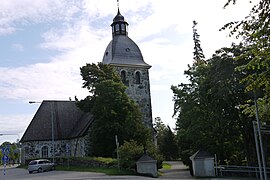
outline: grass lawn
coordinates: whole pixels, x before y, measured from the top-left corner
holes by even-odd
[[[167,163],[163,163],[162,165],[162,169],[169,170],[167,169],[171,169],[171,165]]]
[[[61,171],[70,171],[87,172],[92,172],[103,173],[107,175],[136,175],[136,172],[129,170],[131,171],[125,170],[120,170],[116,168],[95,168],[91,167],[73,166],[65,166],[57,165],[56,168],[56,170]],[[22,166],[18,166],[18,168],[22,168],[26,169],[29,167],[26,165],[20,165]]]
[[[56,165],[56,170],[63,171],[72,171],[87,172],[91,172],[104,173],[108,175],[136,175],[136,172],[132,171],[122,170],[116,169],[118,168],[100,168],[86,167],[76,166],[72,166],[66,167],[68,166],[62,166],[58,165],[57,167]]]

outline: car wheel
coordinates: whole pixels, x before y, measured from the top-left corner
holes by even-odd
[[[42,172],[42,168],[39,168],[38,171],[38,173],[41,173]]]
[[[29,174],[32,174],[33,172],[34,171],[29,171]]]

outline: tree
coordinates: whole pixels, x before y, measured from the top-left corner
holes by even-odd
[[[7,148],[9,149],[9,153],[8,155],[9,159],[9,163],[14,163],[19,162],[20,154],[19,147],[18,149],[18,144],[16,143],[5,142],[1,144],[0,149],[0,157],[2,160],[3,154],[1,150],[3,148]]]
[[[160,117],[156,117],[154,121],[154,125],[153,126],[156,131],[157,135],[157,141],[159,137],[163,136],[164,132],[166,128],[165,124],[163,123]]]
[[[179,154],[185,164],[189,164],[189,156],[193,154],[199,148],[205,144],[202,140],[194,142],[197,137],[203,137],[200,130],[197,128],[202,128],[206,126],[201,123],[205,123],[204,119],[205,113],[202,106],[204,106],[203,96],[200,96],[201,87],[200,85],[204,79],[206,67],[206,62],[204,58],[203,52],[200,44],[199,35],[196,28],[197,22],[193,20],[193,35],[194,47],[193,58],[194,60],[192,66],[188,65],[188,70],[184,71],[184,73],[188,79],[190,83],[182,83],[177,86],[170,86],[174,94],[173,100],[174,102],[174,116],[178,115],[177,116],[176,126],[178,146],[179,148]]]
[[[92,112],[94,120],[90,128],[88,138],[88,155],[95,156],[111,157],[115,152],[116,147],[115,142],[115,136],[117,134],[120,145],[122,145],[124,141],[135,140],[144,146],[149,137],[149,133],[148,130],[143,123],[139,108],[131,98],[129,98],[125,92],[126,86],[121,81],[119,76],[110,65],[100,64],[88,64],[81,68],[81,74],[84,80],[83,87],[88,89],[91,95],[87,96],[85,99],[78,102],[78,106],[83,110],[87,112]]]
[[[194,58],[195,62],[203,61],[205,57],[202,49],[200,43],[200,38],[199,40],[200,35],[198,34],[197,29],[196,27],[198,23],[194,20],[193,23],[193,38],[194,46],[194,50],[193,55],[194,53]]]
[[[178,156],[178,149],[175,138],[175,134],[172,132],[169,126],[165,126],[160,117],[157,117],[155,118],[154,127],[157,132],[157,142],[158,152],[167,160],[172,160],[177,158]]]
[[[269,29],[270,25],[270,0],[260,0],[251,10],[248,16],[244,20],[227,23],[222,29],[223,30],[227,28],[231,29],[230,35],[236,35],[237,38],[241,38],[242,43],[246,49],[234,59],[246,59],[247,63],[242,66],[238,67],[239,71],[253,70],[253,72],[246,75],[243,79],[247,86],[246,89],[248,91],[256,91],[259,89],[263,89],[265,94],[265,98],[268,99],[270,90],[269,83],[270,72],[269,68],[270,64],[269,62],[270,54],[270,38],[269,40],[270,33]],[[231,0],[229,0],[227,6]]]
[[[171,130],[169,126],[167,126],[162,137],[160,138],[160,142],[158,144],[158,148],[160,153],[164,156],[165,160],[173,160],[177,159],[178,155],[178,148],[176,142],[174,133]]]
[[[188,70],[185,73],[189,79],[189,83],[182,83],[177,86],[171,86],[174,94],[175,112],[177,119],[176,126],[178,146],[180,150],[180,155],[185,164],[189,164],[189,157],[199,149],[203,149],[208,151],[213,154],[217,154],[219,160],[222,163],[228,162],[241,165],[241,161],[247,157],[249,164],[254,164],[255,149],[249,147],[254,147],[254,142],[252,130],[252,117],[243,112],[244,105],[250,105],[248,101],[251,95],[244,93],[245,87],[240,82],[245,75],[249,73],[248,71],[235,71],[235,68],[245,65],[246,60],[242,58],[237,61],[233,59],[247,50],[241,45],[234,45],[230,48],[223,48],[219,50],[209,60],[204,60],[198,51],[194,51],[194,62],[192,66],[188,66]],[[193,49],[200,49],[199,43],[194,43],[196,47]],[[197,33],[193,25],[193,34]],[[193,37],[199,37],[194,34]]]

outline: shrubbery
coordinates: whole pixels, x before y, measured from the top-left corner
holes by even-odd
[[[121,168],[128,169],[136,169],[136,162],[144,153],[144,149],[143,145],[139,145],[136,141],[132,140],[130,141],[125,141],[123,145],[119,147],[120,164]],[[146,146],[147,152],[147,154],[156,160],[157,160],[158,164],[157,163],[158,168],[161,168],[163,159],[161,155],[158,154],[156,149],[152,143],[148,143],[147,148]]]

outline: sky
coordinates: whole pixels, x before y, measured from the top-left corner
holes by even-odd
[[[14,142],[22,137],[24,132],[31,121],[40,104],[29,104],[29,101],[58,100],[74,100],[75,95],[81,100],[88,95],[88,91],[82,88],[82,80],[79,69],[87,63],[94,63],[101,62],[104,52],[112,37],[110,24],[117,13],[117,0],[6,0],[2,0],[0,7],[0,134],[5,134],[0,137],[0,144],[5,141]],[[249,0],[238,0],[237,5],[232,5],[224,9],[225,0],[153,0],[120,0],[119,5],[121,13],[129,24],[129,37],[137,43],[144,57],[144,61],[153,67],[149,70],[153,118],[160,117],[162,121],[173,129],[175,125],[175,118],[173,118],[173,94],[170,87],[187,81],[183,73],[187,69],[187,65],[193,63],[193,46],[192,31],[193,19],[198,22],[197,28],[200,36],[201,46],[207,59],[210,58],[215,51],[222,47],[227,47],[237,40],[227,36],[229,31],[218,31],[222,26],[231,21],[241,20],[248,14],[252,6]]]

